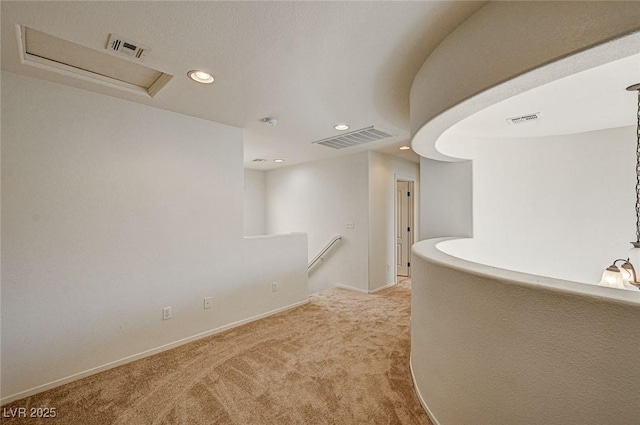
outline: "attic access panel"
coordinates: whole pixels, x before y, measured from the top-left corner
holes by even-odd
[[[152,68],[71,42],[27,27],[21,26],[19,33],[19,37],[21,44],[22,63],[65,74],[106,85],[139,93],[145,93],[150,96],[154,96],[173,76]]]

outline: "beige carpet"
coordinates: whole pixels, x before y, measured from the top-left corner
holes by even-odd
[[[336,288],[311,296],[310,304],[110,370],[4,406],[5,413],[9,408],[56,407],[58,417],[54,419],[2,419],[2,424],[190,424],[231,424],[264,425],[311,424],[430,424],[414,392],[409,371],[409,343],[410,283],[406,282],[375,294],[367,295]]]

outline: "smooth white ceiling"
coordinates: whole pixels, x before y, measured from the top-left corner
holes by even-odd
[[[548,83],[495,104],[460,121],[446,131],[438,140],[436,146],[441,152],[460,158],[466,157],[469,145],[479,138],[505,138],[538,137],[582,133],[591,131],[636,125],[637,115],[638,93],[634,91],[626,91],[627,87],[640,82],[640,53],[585,70]],[[534,121],[516,125],[509,124],[506,119],[526,115],[539,112],[540,118]]]
[[[203,1],[181,2],[18,2],[2,1],[2,70],[40,78],[238,127],[245,128],[245,166],[257,169],[280,167],[270,160],[284,158],[287,165],[372,149],[394,153],[400,144],[408,144],[409,134],[408,94],[414,76],[431,51],[464,20],[483,6],[486,2],[404,2],[215,2]],[[145,65],[175,76],[153,99],[21,64],[19,60],[16,23],[104,52],[110,32],[138,42],[151,48],[144,60]],[[398,137],[339,151],[311,143],[338,133],[332,126],[344,122],[354,130],[373,125]],[[187,72],[192,69],[209,70],[217,80],[205,87],[187,79]],[[274,127],[263,124],[261,118],[276,116],[280,123]],[[252,163],[253,158],[267,158],[269,162],[258,164]],[[396,152],[416,161],[416,154]]]
[[[626,91],[626,87],[640,82],[640,54],[638,54],[586,70],[557,80],[498,103],[459,122],[455,127],[459,132],[477,137],[534,137],[578,133],[635,124],[637,100],[637,92]],[[514,125],[507,123],[506,118],[521,116],[531,113],[540,113],[540,119],[529,123]]]

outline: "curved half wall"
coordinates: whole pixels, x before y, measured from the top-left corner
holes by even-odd
[[[456,258],[439,250],[436,245],[445,239],[432,239],[414,244],[412,263],[414,274],[412,286],[411,365],[415,385],[420,399],[435,425],[516,425],[539,424],[575,425],[635,425],[640,423],[637,395],[640,391],[640,367],[638,361],[640,345],[640,293],[570,282],[499,269]]]
[[[534,424],[583,425],[587,424],[634,425],[640,423],[640,412],[632,395],[640,393],[640,293],[616,290],[491,267],[454,257],[435,248],[440,238],[416,243],[413,253],[412,342],[412,368],[416,390],[435,425],[521,425]],[[476,13],[441,43],[418,72],[411,90],[412,148],[423,157],[421,164],[421,237],[452,236],[473,236],[473,164],[469,161],[446,165],[460,160],[438,150],[436,143],[441,135],[455,123],[497,102],[568,75],[638,53],[640,42],[640,2],[491,2]],[[446,251],[456,252],[454,244]],[[439,233],[444,228],[453,232]]]

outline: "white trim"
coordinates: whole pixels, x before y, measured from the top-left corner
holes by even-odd
[[[309,303],[309,299],[264,313],[219,327],[148,350],[99,366],[55,380],[45,384],[40,385],[0,399],[0,405],[4,405],[13,401],[23,398],[69,383],[97,373],[101,372],[156,354],[163,352],[202,338],[223,332],[230,329],[288,310],[304,305]]]
[[[157,70],[151,69],[160,73],[160,75],[156,80],[149,88],[146,88],[110,77],[62,63],[30,54],[26,50],[26,41],[25,32],[27,27],[16,23],[18,45],[21,64],[34,67],[69,77],[73,77],[86,82],[98,84],[107,87],[122,90],[126,92],[153,98],[174,76]]]
[[[416,225],[419,211],[417,210],[419,201],[417,197],[417,177],[406,175],[399,173],[394,173],[394,180],[393,184],[394,190],[393,202],[394,208],[393,213],[394,217],[393,222],[394,246],[397,242],[397,219],[398,221],[397,212],[398,208],[397,203],[397,198],[396,193],[398,181],[404,181],[412,183],[412,187],[411,191],[413,196],[411,201],[413,209],[411,216],[411,238],[409,250],[409,259],[411,256],[411,249],[416,240],[417,231],[419,230]],[[394,277],[396,280],[398,275],[397,264],[398,263],[397,256],[397,250],[394,249],[393,260]],[[411,267],[409,267],[409,277],[412,277]]]
[[[144,88],[128,83],[103,76],[99,74],[84,70],[26,53],[21,56],[21,63],[27,65],[66,76],[76,78],[86,82],[94,83],[108,87],[123,90],[127,92],[145,96],[152,97],[150,93]],[[159,84],[155,91],[156,92],[161,88]]]
[[[335,284],[336,287],[356,292],[367,294],[369,293],[369,291],[358,288],[353,287],[351,286],[340,284]]]
[[[344,289],[365,294],[372,294],[378,292],[396,285],[398,283],[394,282],[385,285],[381,287],[371,290],[366,290],[346,285],[340,284],[335,284],[336,287]]]
[[[423,398],[419,389],[416,383],[416,379],[414,374],[412,362],[411,356],[409,361],[410,367],[410,371],[414,389],[417,396],[425,412],[433,424],[434,425],[441,425],[435,417],[433,413],[429,408],[426,402]]]
[[[369,294],[372,294],[378,292],[396,285],[398,283],[396,282],[392,282],[390,283],[385,285],[381,287],[371,290],[368,291]]]

